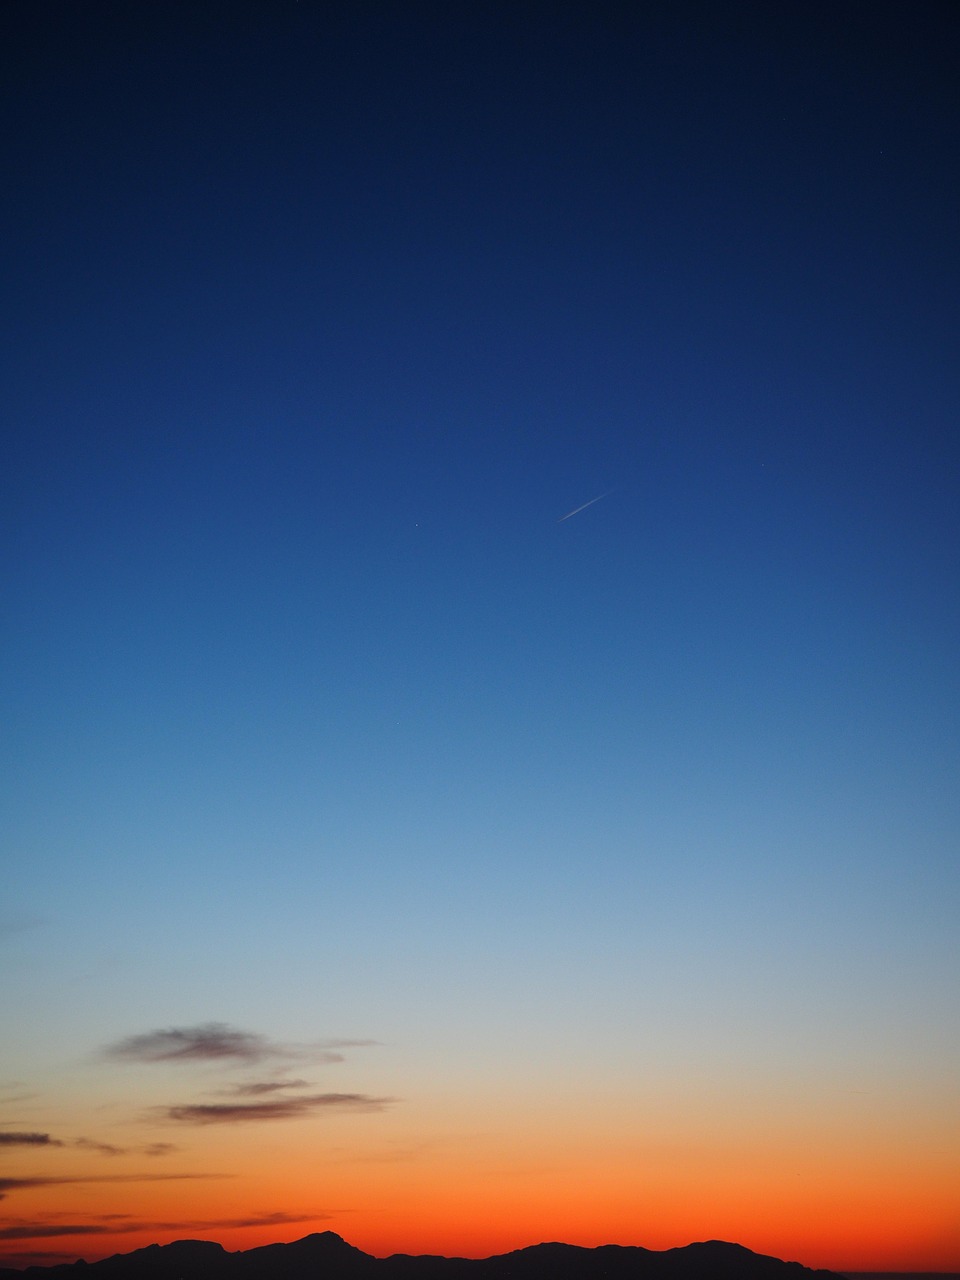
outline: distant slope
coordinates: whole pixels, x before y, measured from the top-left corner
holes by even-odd
[[[592,1249],[551,1242],[480,1260],[397,1254],[380,1260],[353,1247],[333,1232],[316,1233],[289,1244],[277,1244],[230,1253],[214,1242],[185,1240],[161,1246],[155,1245],[88,1264],[84,1262],[18,1270],[0,1267],[0,1280],[814,1280],[839,1280],[831,1272],[810,1270],[797,1263],[760,1255],[736,1244],[712,1241],[659,1252],[637,1247],[608,1245]]]

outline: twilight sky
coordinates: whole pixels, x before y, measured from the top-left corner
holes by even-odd
[[[610,4],[8,0],[0,11],[3,112],[2,538],[0,1036],[0,1257],[21,1266],[199,1235],[238,1249],[330,1228],[365,1250],[487,1254],[545,1239],[668,1247],[714,1236],[829,1268],[960,1270],[960,451],[959,10],[952,1]]]

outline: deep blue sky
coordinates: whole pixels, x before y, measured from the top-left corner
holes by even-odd
[[[19,984],[3,1022],[18,1027],[26,1059],[7,1073],[147,1027],[221,1019],[296,1040],[309,1026],[396,1043],[463,1020],[467,1057],[538,1017],[545,1063],[571,1023],[589,1026],[597,1061],[617,1060],[633,1015],[619,1000],[652,973],[667,1065],[715,1045],[722,1061],[786,1061],[802,1039],[811,1061],[940,1080],[956,1060],[960,595],[958,280],[958,11],[953,4],[64,4],[36,0],[3,5],[3,426],[2,460],[5,930]],[[70,985],[102,964],[96,993]],[[540,1059],[531,1047],[520,1074],[535,1082]],[[311,1004],[282,980],[302,974]]]

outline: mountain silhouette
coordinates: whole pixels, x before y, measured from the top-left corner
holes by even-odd
[[[91,1263],[80,1261],[46,1267],[32,1266],[22,1270],[0,1267],[0,1280],[161,1280],[814,1280],[837,1280],[834,1273],[754,1253],[743,1246],[716,1240],[663,1251],[653,1251],[641,1247],[611,1245],[589,1248],[549,1242],[482,1259],[396,1254],[381,1260],[352,1246],[332,1231],[311,1234],[290,1244],[274,1244],[231,1253],[212,1241],[182,1240],[166,1245],[153,1245]]]

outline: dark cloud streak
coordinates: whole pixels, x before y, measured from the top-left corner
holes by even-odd
[[[0,1132],[0,1146],[29,1146],[33,1147],[42,1146],[62,1147],[65,1143],[51,1137],[48,1133],[38,1132]]]
[[[239,1083],[219,1092],[223,1095],[237,1097],[258,1097],[275,1093],[284,1090],[308,1088],[310,1082],[300,1079],[287,1081],[264,1081],[244,1083]]]
[[[99,1234],[103,1228],[90,1224],[28,1224],[23,1226],[13,1226],[0,1228],[0,1240],[16,1240],[80,1235]]]
[[[82,1223],[20,1222],[0,1229],[0,1240],[24,1240],[79,1235],[120,1235],[143,1231],[172,1232],[281,1226],[328,1220],[334,1215],[329,1213],[295,1214],[280,1211],[221,1219],[186,1219],[174,1221],[145,1221],[128,1218],[124,1215],[105,1215],[97,1220]],[[122,1223],[116,1220],[122,1216]]]
[[[123,1038],[104,1047],[101,1054],[110,1060],[133,1063],[188,1062],[219,1062],[227,1065],[275,1060],[283,1061],[304,1060],[325,1063],[343,1062],[342,1049],[369,1046],[378,1042],[367,1039],[328,1039],[309,1044],[290,1045],[272,1041],[264,1035],[239,1029],[222,1022],[209,1022],[189,1027],[169,1027]]]
[[[104,1048],[104,1055],[116,1061],[148,1063],[178,1061],[232,1061],[255,1062],[271,1056],[286,1056],[281,1047],[272,1045],[265,1036],[236,1029],[224,1023],[212,1022],[192,1027],[162,1029],[127,1037]]]
[[[143,1174],[136,1173],[132,1174],[73,1176],[50,1176],[0,1177],[0,1200],[13,1191],[28,1190],[67,1185],[77,1185],[95,1183],[151,1182],[232,1178],[235,1174],[223,1173]]]
[[[366,1094],[326,1093],[251,1103],[221,1104],[189,1104],[175,1105],[159,1109],[166,1119],[174,1122],[201,1125],[277,1120],[300,1117],[315,1111],[330,1110],[379,1111],[395,1100],[387,1097],[374,1097]]]
[[[53,1138],[49,1134],[41,1132],[0,1132],[0,1147],[9,1147],[22,1146],[34,1148],[45,1147],[63,1148],[69,1146],[111,1157],[130,1154],[146,1155],[154,1157],[166,1155],[177,1150],[174,1144],[160,1142],[132,1147],[123,1147],[97,1140],[81,1137],[69,1142]],[[299,1085],[304,1082],[295,1082]]]

